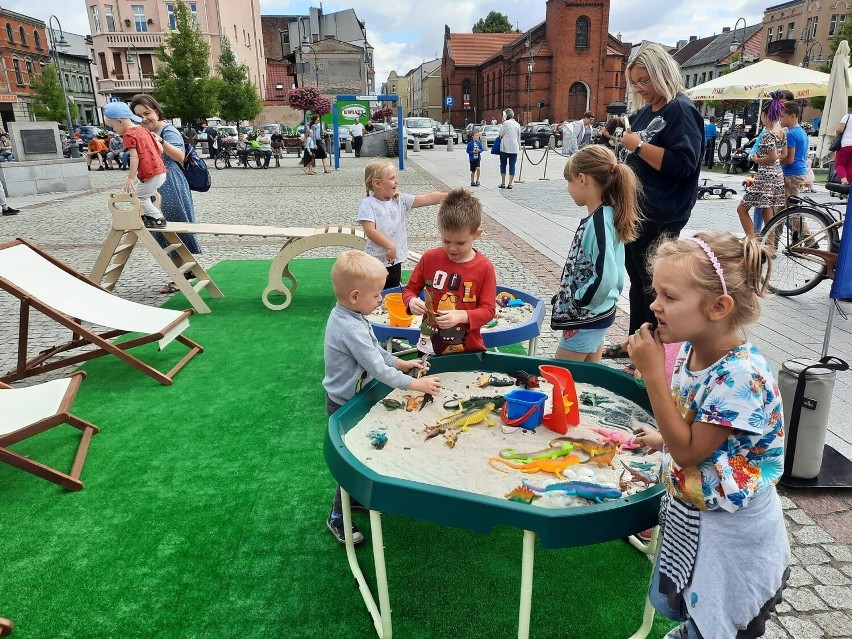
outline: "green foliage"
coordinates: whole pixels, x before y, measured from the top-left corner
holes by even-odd
[[[475,23],[472,29],[472,33],[511,33],[513,28],[507,16],[496,11],[490,11],[485,19],[481,19]]]
[[[184,120],[199,120],[215,113],[217,106],[217,84],[210,76],[209,58],[210,48],[194,21],[185,0],[175,0],[174,7],[176,30],[166,36],[162,45],[157,52],[160,63],[154,78],[154,97],[159,101],[168,117],[179,117]]]
[[[239,122],[243,120],[251,120],[259,115],[263,107],[257,88],[249,78],[249,69],[247,65],[239,63],[227,37],[222,38],[222,50],[217,67],[220,77],[214,79],[214,84],[217,88],[218,100],[218,113],[226,122]]]
[[[32,81],[34,92],[31,103],[33,112],[37,117],[44,120],[62,123],[67,123],[67,115],[65,107],[65,98],[56,68],[52,64],[44,67],[40,76],[34,76]],[[72,120],[76,120],[78,116],[78,110],[76,104],[69,100],[68,105]]]

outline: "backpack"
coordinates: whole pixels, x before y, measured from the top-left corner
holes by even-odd
[[[190,189],[199,192],[207,192],[211,187],[212,180],[206,163],[197,153],[194,145],[184,142],[185,157],[184,162],[180,164]]]

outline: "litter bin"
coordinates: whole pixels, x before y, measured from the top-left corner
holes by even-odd
[[[818,361],[804,358],[791,359],[783,363],[778,382],[782,398],[784,417],[784,429],[786,433],[784,475],[801,479],[813,479],[819,474],[822,464],[831,402],[837,370],[848,370],[846,362],[835,357],[827,356]]]

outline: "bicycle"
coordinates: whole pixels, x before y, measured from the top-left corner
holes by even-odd
[[[248,148],[244,154],[240,155],[234,147],[224,147],[218,153],[214,161],[215,169],[220,170],[234,166],[242,166],[245,168],[252,168],[261,169],[264,163],[264,157],[261,152]],[[232,160],[236,161],[232,165]]]
[[[768,249],[772,257],[772,266],[768,290],[773,293],[782,296],[795,296],[811,290],[825,279],[833,279],[840,242],[840,230],[843,224],[843,211],[828,204],[822,204],[806,196],[799,195],[790,198],[790,205],[773,216],[762,230],[759,240],[761,245]],[[849,186],[827,182],[826,189],[832,193],[848,193]]]

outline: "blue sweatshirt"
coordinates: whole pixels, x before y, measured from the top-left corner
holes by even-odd
[[[471,139],[467,144],[467,148],[466,149],[469,156],[469,160],[472,161],[482,157],[484,151],[484,147],[481,139],[475,141]],[[474,154],[474,145],[478,146],[479,154]]]

